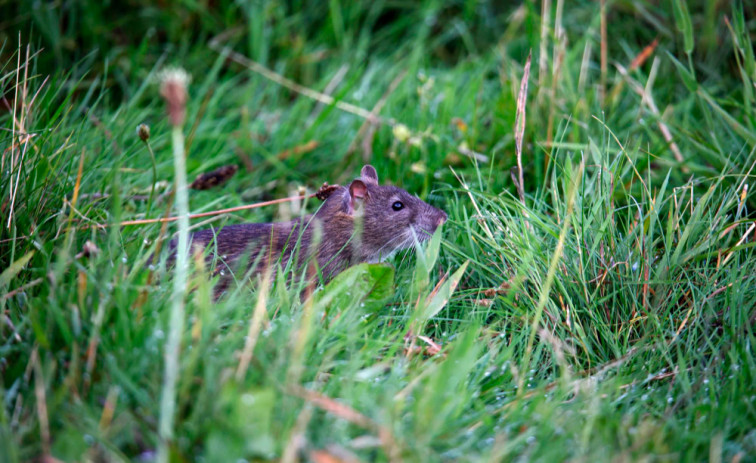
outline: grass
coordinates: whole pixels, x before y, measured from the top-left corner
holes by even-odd
[[[554,460],[597,461],[754,461],[756,450],[756,363],[753,351],[756,308],[753,195],[755,152],[753,21],[740,6],[678,0],[661,6],[640,0],[607,2],[607,38],[601,38],[601,11],[594,2],[551,2],[548,16],[533,2],[506,9],[487,2],[332,2],[301,5],[220,2],[211,10],[199,3],[180,3],[175,11],[136,1],[128,12],[92,3],[3,6],[0,76],[1,223],[0,234],[0,452],[4,461],[27,461],[49,456],[62,460],[155,460],[158,455],[167,335],[171,328],[172,269],[147,263],[162,237],[173,236],[175,225],[117,226],[122,221],[174,215],[171,130],[154,76],[167,65],[181,65],[192,74],[184,133],[188,179],[223,165],[239,164],[239,172],[220,188],[189,192],[189,211],[195,213],[295,195],[299,188],[348,182],[368,160],[382,177],[445,209],[450,220],[427,248],[397,255],[390,266],[357,266],[307,300],[283,276],[239,287],[219,303],[212,300],[212,284],[201,265],[191,267],[175,394],[172,440],[164,441],[169,460],[449,461]],[[383,123],[364,128],[361,116],[310,99],[237,63],[207,44],[221,32],[220,43],[299,84],[368,111],[380,103]],[[285,219],[318,206],[313,200],[192,221],[191,226]],[[524,62],[533,51],[522,151],[524,203],[516,190],[515,120]],[[148,146],[138,137],[136,126],[150,125]]]

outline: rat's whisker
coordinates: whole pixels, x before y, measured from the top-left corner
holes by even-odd
[[[403,248],[405,243],[406,239],[404,235],[398,235],[383,245],[375,252],[374,257],[379,258],[383,257],[382,261],[383,260],[388,260],[395,251]],[[382,251],[387,248],[391,250],[384,256],[381,255]],[[403,240],[399,245],[395,245],[395,242],[399,240]]]

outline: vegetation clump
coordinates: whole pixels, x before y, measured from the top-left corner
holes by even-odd
[[[756,202],[753,195],[756,159],[754,19],[738,2],[549,1],[506,6],[494,1],[409,2],[230,2],[158,3],[138,0],[124,10],[94,2],[14,2],[0,7],[0,451],[3,461],[57,460],[352,461],[592,461],[679,460],[748,461],[756,454],[755,327],[756,317]],[[450,219],[426,246],[397,254],[389,264],[362,264],[342,273],[325,287],[304,288],[284,269],[235,286],[221,300],[213,300],[213,276],[200,257],[173,267],[153,258],[175,234],[211,225],[291,219],[319,207],[313,194],[323,182],[342,185],[369,161],[383,178],[446,210]],[[194,76],[183,94],[160,94],[158,77],[170,64]],[[207,179],[201,188],[188,188],[186,178]]]

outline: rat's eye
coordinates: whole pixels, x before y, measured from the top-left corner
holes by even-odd
[[[403,209],[404,205],[402,202],[398,201],[397,201],[392,204],[392,208],[394,211],[398,211],[402,209]]]

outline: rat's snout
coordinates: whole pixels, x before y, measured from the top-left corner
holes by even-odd
[[[444,211],[440,210],[438,210],[439,214],[437,215],[436,222],[435,226],[437,227],[443,224],[447,221],[448,217],[448,216]]]

